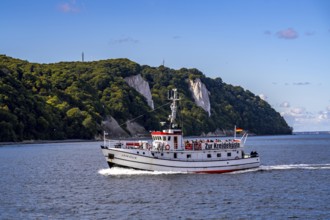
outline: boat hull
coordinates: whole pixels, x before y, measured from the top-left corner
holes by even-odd
[[[125,167],[142,170],[155,171],[183,172],[202,173],[223,173],[260,167],[260,157],[237,158],[222,160],[217,159],[210,160],[168,159],[160,158],[156,156],[152,151],[146,150],[117,149],[115,148],[103,148],[102,152],[106,159],[108,163],[110,168],[114,166],[118,166]],[[182,154],[195,153],[193,152],[164,152],[170,154],[178,153]]]

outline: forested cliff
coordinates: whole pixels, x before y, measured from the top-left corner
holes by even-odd
[[[117,59],[88,62],[63,62],[51,64],[38,64],[12,58],[4,55],[0,55],[0,141],[10,141],[54,139],[92,139],[101,135],[104,129],[112,136],[133,136],[147,133],[147,131],[161,129],[160,122],[165,121],[170,113],[167,97],[168,89],[177,88],[181,97],[179,104],[179,119],[183,126],[184,134],[189,135],[213,134],[232,129],[236,125],[256,134],[290,134],[292,131],[283,118],[267,103],[249,91],[238,86],[234,86],[224,83],[221,78],[211,79],[196,69],[185,69],[174,70],[164,66],[156,67],[142,66],[127,59]]]

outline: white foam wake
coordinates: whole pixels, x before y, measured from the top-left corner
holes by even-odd
[[[260,169],[263,170],[267,171],[268,170],[282,170],[299,169],[317,170],[322,169],[330,169],[330,164],[291,164],[287,165],[282,165],[264,166],[260,166]]]
[[[282,170],[293,170],[297,169],[310,170],[315,170],[330,169],[330,164],[289,164],[287,165],[273,165],[265,166],[267,165],[262,165],[258,168],[251,169],[239,171],[236,171],[228,174],[248,173],[249,172],[263,171]]]
[[[185,174],[185,172],[179,172],[161,171],[149,171],[137,170],[126,168],[116,167],[112,167],[114,168],[103,169],[99,170],[98,173],[105,176],[114,176],[129,175],[127,176],[134,175],[161,175],[178,174]]]
[[[227,173],[228,174],[236,174],[253,172],[260,171],[286,170],[295,170],[299,169],[310,170],[315,170],[330,169],[330,164],[289,164],[287,165],[261,165],[260,167],[256,168],[238,171]],[[137,170],[126,168],[117,167],[113,167],[113,168],[102,169],[97,172],[100,174],[106,176],[122,176],[143,175],[160,175],[181,174],[188,174],[185,172],[181,172],[159,171],[149,171]]]

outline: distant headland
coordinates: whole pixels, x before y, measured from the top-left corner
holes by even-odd
[[[251,133],[258,135],[291,134],[292,130],[280,114],[273,109],[268,103],[248,90],[225,83],[219,77],[214,79],[207,77],[199,70],[183,68],[176,70],[168,68],[163,65],[156,67],[141,65],[127,59],[114,59],[89,62],[62,62],[50,64],[32,63],[2,55],[0,57],[0,141],[45,140],[80,139],[89,139],[94,140],[100,138],[105,130],[112,137],[123,137],[146,136],[149,131],[161,128],[161,122],[166,122],[169,113],[168,102],[166,94],[171,88],[177,88],[181,98],[178,117],[185,135],[226,135],[236,125]]]

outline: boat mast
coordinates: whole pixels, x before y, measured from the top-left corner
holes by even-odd
[[[175,123],[177,110],[177,106],[176,101],[180,100],[179,96],[178,95],[177,90],[176,88],[169,91],[168,98],[170,100],[172,100],[172,103],[170,107],[171,109],[171,115],[169,115],[170,127],[170,129],[173,128],[177,127],[177,124]]]

